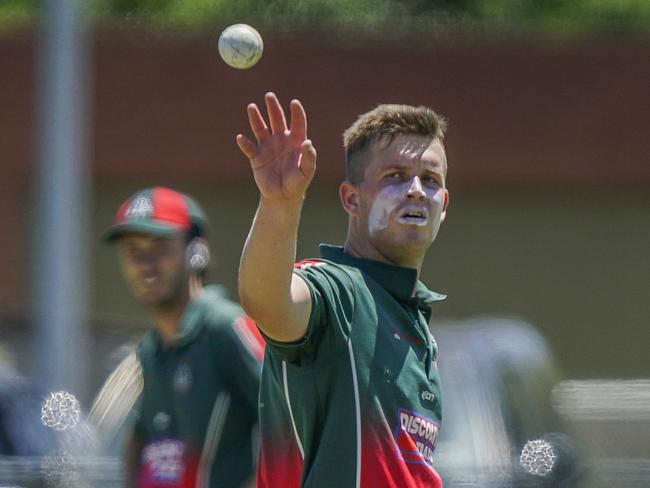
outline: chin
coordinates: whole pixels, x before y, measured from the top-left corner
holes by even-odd
[[[162,300],[161,294],[155,292],[147,291],[142,291],[137,293],[136,297],[140,303],[146,306],[155,306],[159,304]]]
[[[435,237],[431,229],[415,228],[416,229],[411,229],[401,233],[397,240],[397,243],[400,247],[413,249],[414,252],[418,252],[424,253],[431,245]]]
[[[376,248],[382,256],[383,256],[391,263],[398,266],[412,268],[417,267],[417,263],[421,261],[428,247],[416,244],[412,241],[394,241],[388,242],[384,241],[383,243],[377,243]]]
[[[153,307],[157,306],[160,302],[160,300],[155,298],[153,298],[146,296],[140,296],[139,298],[138,296],[138,301],[143,305],[147,307]]]

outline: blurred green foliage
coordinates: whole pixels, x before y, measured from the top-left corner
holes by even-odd
[[[31,21],[35,15],[38,9],[38,2],[35,0],[5,0],[0,3],[0,30],[4,30],[21,27]]]
[[[650,0],[77,0],[97,22],[106,24],[133,25],[150,28],[169,28],[192,31],[237,22],[249,22],[282,30],[303,29],[332,29],[356,31],[405,31],[438,32],[448,29],[464,28],[482,31],[576,33],[609,30],[649,33],[650,29]],[[18,28],[37,20],[41,4],[50,0],[1,0],[0,5],[0,28]]]

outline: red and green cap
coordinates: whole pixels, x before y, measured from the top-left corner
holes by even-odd
[[[120,238],[124,234],[130,232],[146,233],[158,236],[171,236],[176,234],[192,232],[198,236],[204,235],[207,229],[207,220],[201,208],[193,198],[187,195],[165,187],[154,187],[139,191],[126,200],[119,208],[114,219],[114,224],[104,233],[104,239],[110,242]]]

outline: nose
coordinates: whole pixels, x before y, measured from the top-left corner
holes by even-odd
[[[133,259],[132,262],[134,266],[141,270],[148,271],[154,268],[156,263],[156,259],[153,255],[148,253],[143,254],[138,256]]]
[[[425,198],[426,194],[423,189],[423,185],[419,176],[414,176],[411,181],[406,195],[410,198]]]

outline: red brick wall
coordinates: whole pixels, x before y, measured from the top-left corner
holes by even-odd
[[[198,178],[234,181],[247,174],[247,169],[232,140],[237,131],[246,130],[245,107],[249,101],[261,101],[264,91],[275,90],[281,98],[300,97],[311,115],[311,134],[321,154],[319,178],[338,180],[342,174],[340,133],[356,115],[381,102],[400,102],[430,105],[451,120],[448,141],[451,176],[455,185],[504,184],[650,184],[646,137],[650,132],[646,89],[650,80],[650,42],[602,40],[569,44],[534,42],[405,41],[361,42],[313,37],[276,38],[270,34],[266,36],[266,53],[260,64],[248,72],[230,69],[217,59],[214,36],[187,40],[102,37],[96,44],[94,69],[96,169],[98,178],[119,179],[130,173],[147,179],[156,174],[168,174],[192,180]]]
[[[579,186],[650,185],[650,166],[647,159],[650,128],[647,87],[650,80],[650,44],[649,40],[595,39],[565,43],[537,40],[468,40],[461,37],[443,40],[391,39],[369,41],[295,33],[287,37],[264,32],[266,53],[258,66],[248,71],[232,70],[218,59],[216,47],[217,33],[191,37],[159,37],[123,31],[98,33],[92,49],[91,80],[91,109],[92,161],[96,184],[141,181],[211,182],[230,185],[248,177],[248,166],[234,144],[235,133],[246,130],[245,105],[251,101],[261,102],[264,91],[275,90],[283,100],[294,97],[302,98],[310,115],[310,133],[319,151],[318,181],[338,181],[343,173],[340,133],[358,114],[383,101],[430,105],[451,119],[447,143],[451,184],[456,188],[498,184],[513,188],[523,185]],[[0,304],[13,303],[25,289],[26,249],[29,243],[30,172],[33,156],[35,98],[35,44],[30,34],[0,38],[0,72],[3,78],[0,93],[0,220],[4,224],[0,245]]]

